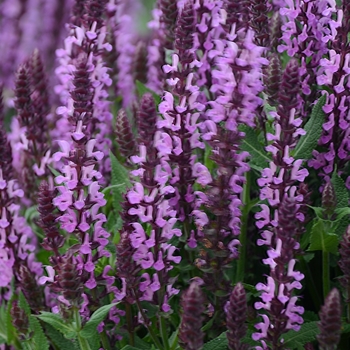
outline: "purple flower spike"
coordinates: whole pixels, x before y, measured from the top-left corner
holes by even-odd
[[[322,350],[336,350],[340,340],[341,330],[341,299],[339,291],[335,288],[330,291],[330,292],[326,298],[324,304],[321,308],[319,313],[320,321],[318,325],[320,330],[320,334],[317,337],[318,342]]]
[[[231,294],[229,302],[226,304],[225,309],[226,313],[227,337],[229,345],[229,350],[243,350],[249,347],[245,344],[241,344],[241,339],[246,335],[247,327],[245,323],[247,315],[247,307],[246,294],[243,285],[239,282],[235,287]]]
[[[200,286],[197,281],[192,281],[190,287],[182,294],[181,304],[183,311],[179,333],[179,338],[181,346],[186,350],[199,350],[202,348],[204,335],[201,330],[203,318],[204,306],[204,296]]]

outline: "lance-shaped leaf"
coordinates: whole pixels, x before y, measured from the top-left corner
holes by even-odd
[[[310,244],[309,251],[322,250],[320,251],[336,254],[338,248],[339,240],[337,235],[333,233],[329,233],[325,231],[324,222],[321,220],[317,220],[312,228],[310,239]]]
[[[322,132],[322,127],[325,121],[325,114],[322,108],[326,101],[326,95],[323,95],[318,101],[316,105],[313,108],[310,118],[304,127],[306,134],[300,137],[292,156],[296,159],[304,159],[306,160],[312,158],[312,151],[317,147],[318,141],[321,136]]]
[[[85,338],[89,338],[93,336],[96,331],[98,325],[104,320],[111,308],[117,305],[119,303],[112,303],[114,304],[105,305],[101,307],[93,313],[89,320],[85,325],[83,329],[79,333],[81,337]]]

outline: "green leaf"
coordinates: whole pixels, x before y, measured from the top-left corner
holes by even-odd
[[[23,309],[28,317],[31,313],[30,307],[25,297],[21,291],[19,294],[19,307]]]
[[[155,101],[156,105],[159,105],[161,101],[161,97],[155,92],[145,86],[144,84],[137,80],[136,82],[136,86],[137,94],[138,94],[140,98],[145,94],[147,93],[151,93]]]
[[[134,347],[130,345],[128,345],[124,346],[121,350],[142,350],[142,349],[135,347]]]
[[[33,339],[35,346],[36,349],[44,350],[48,350],[49,349],[49,345],[48,341],[40,324],[40,323],[37,318],[36,318],[32,315],[29,316],[29,321],[30,329],[34,331]]]
[[[6,343],[6,339],[4,337],[0,336],[0,344],[5,344]]]
[[[97,330],[93,331],[92,331],[90,336],[87,340],[89,344],[91,350],[99,350],[100,348],[100,338],[99,334]]]
[[[249,163],[252,167],[256,169],[261,170],[267,167],[271,161],[271,159],[261,143],[259,142],[258,137],[254,129],[246,126],[241,126],[239,129],[245,133],[245,137],[243,139],[241,143],[241,150],[249,152],[251,156]]]
[[[226,333],[222,333],[220,336],[205,344],[204,343],[203,350],[226,350],[228,345],[227,336],[226,338]]]
[[[49,165],[47,165],[53,175],[56,177],[61,175],[58,171],[51,166]]]
[[[7,343],[10,344],[11,344],[14,339],[16,332],[12,322],[12,319],[10,311],[11,311],[12,307],[13,295],[8,303],[6,314],[6,321],[4,324],[4,328],[6,329],[7,337]]]
[[[114,304],[105,305],[101,307],[92,314],[89,321],[85,324],[84,328],[79,332],[80,336],[87,339],[93,336],[95,331],[96,331],[98,325],[104,320],[111,308],[117,305],[119,303],[112,303]]]
[[[45,331],[47,335],[53,344],[59,349],[68,349],[79,350],[79,346],[78,348],[75,343],[70,340],[66,339],[62,334],[61,332],[57,331],[54,327],[49,324],[45,324]]]
[[[292,330],[287,333],[283,336],[284,342],[284,346],[282,346],[286,349],[304,349],[304,347],[303,347],[306,343],[314,341],[316,339],[316,335],[319,333],[319,329],[317,325],[318,321],[314,321],[312,322],[304,323],[298,332]]]
[[[320,250],[324,252],[329,252],[335,254],[337,253],[339,240],[337,235],[332,233],[326,233],[324,228],[324,224],[322,220],[317,220],[312,228],[310,239],[310,244],[309,251]]]
[[[44,322],[49,324],[59,331],[68,339],[74,339],[77,335],[76,331],[72,328],[72,325],[67,324],[67,322],[61,318],[61,316],[57,314],[54,314],[50,312],[41,311],[41,313],[42,314],[35,316]]]
[[[349,193],[347,188],[346,187],[344,182],[340,176],[335,172],[333,172],[331,180],[332,184],[333,184],[337,203],[336,208],[341,208],[348,207],[349,197]]]
[[[300,137],[292,156],[296,159],[303,159],[307,160],[311,158],[313,150],[317,147],[318,141],[322,133],[322,127],[325,120],[325,114],[322,108],[326,101],[326,94],[320,97],[317,103],[313,108],[310,118],[307,122],[304,127],[306,134]]]
[[[116,157],[110,151],[110,155],[112,172],[111,184],[112,184],[111,188],[113,195],[113,205],[115,213],[118,213],[121,209],[121,203],[123,199],[123,194],[126,190],[126,188],[130,186],[129,172],[124,166],[120,164]]]

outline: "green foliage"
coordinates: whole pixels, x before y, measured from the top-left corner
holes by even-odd
[[[245,136],[241,142],[241,149],[248,152],[251,156],[249,163],[252,168],[260,171],[268,166],[272,159],[268,155],[263,146],[260,142],[257,135],[256,131],[252,128],[245,126],[241,126],[239,130],[245,132]]]
[[[316,339],[316,335],[320,332],[316,321],[312,322],[304,323],[298,332],[292,330],[287,333],[283,336],[284,342],[284,346],[286,349],[303,350],[306,343],[314,341]]]
[[[228,341],[226,335],[226,333],[222,333],[220,336],[205,344],[204,343],[203,350],[226,350],[228,345]]]
[[[130,185],[129,173],[127,169],[122,165],[114,155],[110,152],[111,165],[112,171],[112,175],[111,182],[112,186],[110,187],[113,195],[113,205],[115,214],[121,210],[121,203],[123,199],[123,194]]]
[[[325,120],[325,114],[322,109],[326,101],[326,95],[323,95],[318,101],[316,105],[313,108],[310,118],[304,127],[306,134],[300,137],[300,139],[292,155],[296,159],[303,159],[307,160],[311,158],[313,150],[317,147],[318,141],[322,133],[322,127]]]
[[[60,315],[51,313],[51,312],[42,311],[41,314],[36,316],[38,318],[44,322],[47,323],[59,331],[68,339],[72,339],[76,338],[77,334],[76,329],[75,330],[71,324],[67,324],[67,321],[63,319]]]
[[[79,348],[75,342],[64,337],[62,333],[57,330],[52,326],[46,322],[45,327],[45,332],[48,337],[53,344],[59,349],[68,349],[79,350]]]
[[[80,335],[84,338],[89,338],[93,336],[96,331],[98,325],[104,320],[111,308],[117,305],[119,303],[112,303],[114,304],[105,305],[101,307],[93,313],[89,320],[85,325],[83,329],[80,331]]]
[[[35,346],[35,349],[46,350],[50,349],[49,348],[49,344],[42,327],[40,323],[37,318],[30,314],[29,319],[30,330],[32,330],[34,334],[33,337],[33,342]]]
[[[312,228],[310,239],[310,244],[309,251],[320,250],[324,252],[329,252],[335,254],[337,253],[338,244],[339,240],[337,235],[333,233],[326,232],[324,222],[321,220],[316,220]]]
[[[334,171],[332,175],[331,181],[334,187],[335,194],[337,203],[336,208],[339,208],[348,207],[349,199],[349,192],[345,185],[345,184],[341,177]]]
[[[137,80],[136,83],[136,87],[137,93],[140,99],[144,94],[149,93],[151,93],[155,101],[156,105],[159,105],[161,101],[161,97],[156,93],[150,89],[145,86],[144,84]]]

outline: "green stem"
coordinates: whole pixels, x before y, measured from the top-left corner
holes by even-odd
[[[125,306],[126,310],[127,328],[129,335],[129,342],[131,346],[134,346],[134,336],[133,327],[132,312],[131,305],[128,303],[126,303]]]
[[[320,299],[319,289],[317,289],[309,266],[306,262],[302,255],[299,259],[300,265],[301,263],[302,270],[305,275],[306,285],[308,286],[308,290],[310,294],[316,310],[319,310],[321,306],[322,302],[321,297]]]
[[[323,279],[323,293],[324,299],[326,298],[329,293],[330,289],[330,274],[329,257],[329,253],[323,251],[322,254],[322,260],[323,270],[322,272],[323,276],[322,281]]]
[[[103,345],[103,349],[106,350],[111,350],[110,344],[107,334],[105,330],[104,329],[102,333],[100,333],[102,345]]]
[[[170,350],[168,338],[168,334],[167,333],[165,319],[161,316],[159,317],[160,325],[160,330],[163,343],[164,347],[165,350]]]
[[[73,316],[76,326],[77,333],[78,335],[78,339],[81,350],[91,350],[90,346],[86,338],[81,337],[80,333],[81,329],[81,318],[79,313],[79,309],[76,307],[74,307]]]
[[[250,181],[251,183],[250,176],[250,172],[246,172],[246,181],[243,187],[243,196],[241,224],[241,231],[239,239],[240,240],[239,257],[237,265],[236,282],[243,282],[245,274],[246,255],[247,249],[247,236],[248,220],[250,209]]]
[[[138,298],[136,298],[136,302],[139,310],[143,319],[147,329],[152,339],[158,350],[164,350],[164,349],[158,338],[151,327],[150,327],[148,318],[146,316]],[[134,294],[135,295],[136,295],[135,291]]]

